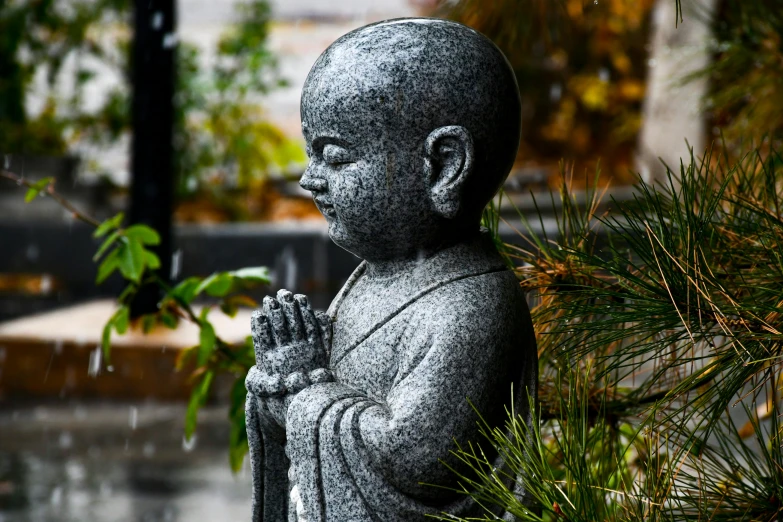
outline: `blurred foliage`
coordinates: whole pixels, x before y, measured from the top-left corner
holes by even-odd
[[[95,76],[89,65],[90,61],[106,61],[112,58],[104,44],[106,37],[95,30],[98,23],[108,27],[112,22],[125,21],[129,5],[128,0],[74,0],[69,2],[52,0],[0,0],[0,152],[36,155],[60,155],[66,152],[74,135],[95,130],[96,118],[83,113],[79,107],[85,87]],[[45,75],[44,107],[38,114],[30,114],[27,109],[27,97],[35,80],[35,75]],[[73,63],[73,75],[69,78],[60,77],[67,62]]]
[[[217,46],[217,58],[212,69],[207,72],[200,67],[201,56],[197,47],[186,44],[180,44],[178,72],[177,115],[177,134],[175,140],[177,163],[177,191],[181,198],[205,189],[209,190],[214,201],[230,205],[233,198],[222,189],[229,188],[258,189],[263,187],[271,172],[286,173],[291,167],[305,162],[305,154],[298,142],[289,139],[276,127],[265,120],[259,97],[286,83],[277,74],[276,59],[267,47],[270,8],[267,0],[255,0],[237,4],[239,22],[219,39]]]
[[[266,267],[248,267],[232,271],[217,272],[207,277],[189,277],[171,287],[160,274],[160,260],[150,248],[160,243],[160,236],[153,228],[139,224],[124,225],[125,216],[122,212],[101,222],[79,211],[55,189],[55,179],[50,177],[33,182],[1,168],[0,177],[26,188],[25,201],[30,203],[40,196],[51,198],[80,221],[94,228],[93,237],[101,242],[93,258],[97,265],[96,284],[101,284],[113,275],[120,274],[126,286],[117,299],[117,309],[103,327],[101,342],[102,364],[111,365],[111,339],[114,334],[122,335],[134,328],[146,334],[157,328],[176,329],[180,321],[190,321],[199,328],[199,343],[179,353],[176,365],[177,371],[190,371],[193,386],[185,418],[185,436],[189,441],[197,429],[198,412],[209,398],[214,378],[218,373],[228,373],[234,377],[228,416],[230,421],[229,459],[232,470],[239,472],[248,450],[245,422],[245,376],[255,362],[255,353],[251,336],[236,344],[228,343],[218,335],[209,317],[215,309],[232,318],[242,308],[256,309],[259,304],[245,293],[252,288],[270,283],[270,273]],[[163,295],[155,312],[133,319],[129,308],[143,285],[156,285]],[[201,298],[210,299],[197,310],[194,302]]]
[[[713,62],[696,76],[705,76],[710,80],[711,90],[705,102],[705,108],[712,121],[713,137],[722,141],[736,158],[752,143],[763,144],[761,152],[766,155],[770,149],[781,150],[783,143],[783,0],[725,0],[719,3],[719,10],[713,24],[714,38],[712,42]]]
[[[523,105],[523,135],[518,161],[543,163],[554,168],[562,157],[575,162],[578,170],[588,166],[592,171],[599,157],[604,170],[618,182],[633,182],[629,172],[641,119],[641,111],[647,66],[648,14],[655,0],[500,0],[493,2],[478,0],[461,0],[457,2],[443,1],[435,13],[469,25],[489,36],[507,56],[516,73]]]
[[[76,0],[65,2],[50,0],[0,0],[0,151],[13,154],[60,155],[85,146],[109,147],[131,131],[130,92],[126,83],[110,88],[98,109],[88,112],[83,109],[84,91],[99,75],[112,71],[120,78],[127,79],[130,61],[130,20],[131,3],[127,0]],[[252,211],[241,206],[232,189],[251,190],[255,196],[266,189],[265,184],[271,172],[285,174],[305,161],[305,154],[298,142],[289,139],[276,127],[265,119],[260,97],[284,83],[277,74],[276,61],[267,45],[270,10],[268,0],[249,0],[236,5],[238,22],[218,40],[214,66],[205,69],[199,48],[185,42],[178,46],[175,104],[175,189],[179,200],[205,195],[218,206],[226,209],[225,216],[235,219],[247,218]],[[36,115],[28,114],[26,105],[36,74],[46,74],[48,91],[43,111]],[[87,169],[98,174],[108,174],[100,163],[94,160],[87,163]]]

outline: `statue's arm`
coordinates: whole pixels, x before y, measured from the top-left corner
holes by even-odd
[[[448,484],[456,478],[441,461],[460,467],[451,454],[455,439],[461,443],[477,440],[477,417],[468,400],[483,414],[494,406],[502,407],[510,397],[511,388],[503,368],[508,365],[508,343],[482,319],[483,325],[465,323],[464,317],[482,317],[477,314],[465,314],[453,321],[448,316],[429,329],[423,327],[399,349],[409,355],[408,359],[417,361],[393,387],[383,403],[363,396],[359,392],[338,382],[306,388],[294,399],[288,411],[288,439],[317,429],[319,438],[332,431],[346,453],[366,455],[367,464],[383,476],[385,480],[407,495],[424,499],[443,493],[422,483]],[[323,400],[331,393],[336,400]],[[325,447],[325,441],[321,440],[320,446]],[[338,423],[327,426],[328,421]]]

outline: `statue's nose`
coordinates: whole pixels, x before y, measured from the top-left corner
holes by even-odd
[[[307,168],[301,178],[299,183],[302,188],[311,192],[325,192],[328,186],[326,180],[321,177],[315,176],[312,171],[312,168]]]

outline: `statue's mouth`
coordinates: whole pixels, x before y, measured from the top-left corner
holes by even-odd
[[[319,209],[325,216],[334,217],[336,216],[336,212],[333,204],[327,200],[317,197],[313,199],[315,200],[316,205]]]

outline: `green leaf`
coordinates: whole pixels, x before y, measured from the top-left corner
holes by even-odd
[[[155,230],[145,225],[137,224],[129,227],[124,231],[124,235],[130,239],[135,240],[144,245],[158,245],[160,242],[160,236]]]
[[[93,261],[98,261],[103,255],[116,241],[120,236],[120,231],[114,231],[101,245],[93,257]]]
[[[151,270],[156,270],[160,268],[160,260],[156,254],[148,250],[144,250],[144,257],[146,266]]]
[[[105,359],[108,364],[110,358],[111,340],[111,332],[113,325],[113,316],[104,326],[102,333],[102,340],[101,345],[103,354]]]
[[[207,371],[201,381],[192,391],[186,414],[185,425],[185,436],[187,440],[190,440],[196,429],[198,412],[200,408],[206,401],[214,374],[212,371]]]
[[[233,286],[233,277],[227,272],[218,272],[203,280],[196,290],[196,295],[198,295],[205,291],[209,295],[215,297],[222,297],[229,293]]]
[[[110,231],[118,228],[122,222],[124,218],[124,214],[125,213],[121,212],[116,215],[100,224],[93,233],[93,237],[99,238],[105,235]]]
[[[245,412],[245,404],[247,392],[244,382],[244,375],[235,380],[230,396],[231,400],[229,414],[231,424],[229,446],[229,458],[232,471],[235,473],[239,472],[243,464],[244,458],[248,451]]]
[[[216,335],[213,326],[207,321],[202,321],[201,325],[199,350],[197,360],[197,364],[200,366],[206,364],[216,345]]]
[[[157,314],[147,314],[141,317],[141,322],[142,330],[144,334],[148,334],[154,327],[157,321]]]
[[[118,303],[124,304],[128,303],[132,300],[136,293],[138,289],[137,285],[130,284],[126,286],[117,299]]]
[[[197,277],[190,277],[181,282],[169,292],[169,295],[187,304],[190,304],[197,294],[196,290],[197,290],[201,283],[201,279]]]
[[[130,310],[127,305],[122,307],[114,314],[113,319],[114,327],[118,334],[123,335],[127,330],[129,324]]]
[[[238,311],[238,307],[235,303],[230,300],[227,300],[220,303],[220,310],[226,315],[230,317],[235,317]]]
[[[137,241],[125,238],[127,241],[118,248],[119,254],[119,268],[124,277],[129,280],[140,284],[140,282],[144,267],[144,249],[142,244]]]
[[[38,181],[31,186],[26,193],[25,198],[25,202],[28,203],[32,201],[44,188],[54,181],[54,177],[47,177]]]
[[[220,304],[220,308],[223,313],[230,317],[234,317],[238,311],[239,308],[243,306],[249,308],[254,309],[258,307],[258,303],[253,299],[248,296],[239,294],[241,295],[235,295],[224,299]]]
[[[107,256],[99,266],[96,278],[96,284],[100,284],[116,270],[119,266],[120,259],[119,258],[119,249],[115,249]]]
[[[169,329],[176,329],[178,324],[178,318],[173,314],[169,312],[161,312],[160,317],[161,322]]]
[[[266,267],[246,267],[230,272],[230,275],[238,279],[249,282],[266,284],[270,283],[269,269]]]
[[[185,366],[196,354],[200,346],[196,345],[180,351],[176,359],[175,366],[175,371],[181,371]]]

